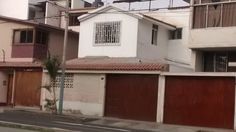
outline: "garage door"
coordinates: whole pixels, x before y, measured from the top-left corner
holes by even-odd
[[[18,71],[16,72],[15,89],[15,97],[14,99],[15,105],[22,106],[27,106],[31,107],[36,106],[36,107],[40,106],[40,99],[41,87],[42,75],[42,71]]]
[[[234,109],[235,87],[235,83],[234,78],[226,77],[166,77],[165,101],[164,106],[164,123],[177,124],[185,125],[202,126],[207,127],[228,128],[233,128],[234,120]]]
[[[157,102],[158,82],[158,76],[156,75],[107,75],[106,92],[105,112],[105,116],[110,117],[115,117],[119,118],[136,120],[151,121],[156,121]]]

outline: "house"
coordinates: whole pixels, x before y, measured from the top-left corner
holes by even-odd
[[[235,49],[236,45],[235,30],[236,32],[236,5],[235,1],[226,0],[222,1],[221,0],[217,1],[213,0],[191,0],[192,9],[191,7],[192,13],[190,18],[191,22],[191,26],[189,36],[189,47],[193,52],[193,59],[194,71],[205,72],[235,72],[236,53]]]
[[[54,26],[61,27],[63,27],[63,24],[61,24],[61,19],[65,20],[62,17],[64,13],[63,12],[65,11],[66,1],[54,0],[48,0],[50,1],[44,0],[23,0],[19,2],[18,0],[8,0],[6,1],[1,1],[0,4],[0,15],[3,16],[15,18],[25,20],[29,20]],[[75,9],[87,7],[93,6],[89,3],[85,1],[81,0],[71,0],[69,5],[70,9]]]
[[[163,78],[159,76],[162,71],[170,71],[173,62],[181,69],[182,64],[173,61],[167,60],[168,56],[176,56],[174,53],[168,55],[168,49],[173,50],[184,46],[186,43],[182,44],[182,30],[185,34],[187,28],[184,27],[186,23],[180,24],[184,20],[179,20],[179,26],[167,22],[168,20],[162,20],[146,12],[141,13],[124,11],[114,6],[103,6],[79,17],[80,25],[80,34],[78,58],[67,61],[67,66],[65,83],[64,106],[64,110],[87,115],[103,116],[148,121],[157,121],[157,106],[158,88],[161,83],[157,83]],[[46,73],[44,70],[43,84],[49,84]],[[169,16],[173,16],[174,11],[170,11]],[[46,90],[42,95],[47,98]],[[183,36],[184,42],[189,40]],[[182,55],[189,52],[185,51],[179,55]],[[60,77],[58,77],[56,83],[60,81]],[[183,26],[185,29],[177,29]],[[184,15],[188,20],[189,16]],[[176,46],[173,42],[177,42]],[[183,65],[183,69],[187,69]]]
[[[0,58],[0,104],[9,105],[20,106],[41,107],[41,89],[40,89],[42,78],[42,72],[43,68],[42,64],[44,60],[47,56],[49,51],[52,56],[57,56],[59,59],[62,58],[63,45],[64,31],[63,29],[40,23],[1,16],[0,19],[0,27],[1,29],[0,34],[1,44],[0,51],[1,49]],[[68,45],[67,50],[67,59],[72,59],[77,57],[78,51],[78,38],[79,36],[77,32],[69,31]]]

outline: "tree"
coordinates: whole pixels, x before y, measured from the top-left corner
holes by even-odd
[[[47,99],[45,100],[46,102],[45,108],[46,106],[46,108],[51,110],[52,112],[57,114],[57,99],[56,94],[55,83],[54,83],[56,79],[56,78],[58,75],[58,71],[60,68],[61,63],[60,63],[59,59],[55,56],[51,57],[50,53],[49,52],[47,58],[44,62],[44,65],[46,69],[48,72],[48,74],[50,78],[50,82],[54,82],[52,83],[48,86],[44,86],[44,88],[48,90],[52,95],[52,99]]]

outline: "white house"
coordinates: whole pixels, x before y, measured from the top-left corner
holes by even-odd
[[[65,87],[64,110],[76,112],[86,115],[92,115],[114,117],[119,117],[123,118],[118,111],[113,109],[113,104],[118,105],[123,102],[115,97],[124,99],[121,93],[127,93],[127,97],[137,98],[144,93],[142,90],[146,93],[140,101],[144,101],[143,106],[137,105],[130,100],[128,102],[134,105],[126,106],[130,108],[129,114],[135,112],[145,114],[137,120],[156,121],[156,113],[157,109],[156,104],[158,84],[158,80],[163,78],[158,75],[163,71],[177,70],[180,71],[191,71],[191,52],[187,50],[187,46],[188,37],[184,37],[182,33],[187,34],[188,23],[185,18],[189,19],[189,15],[174,13],[175,11],[168,10],[158,13],[159,11],[151,13],[146,12],[140,13],[123,11],[113,6],[104,6],[79,17],[80,23],[80,34],[78,58],[67,62],[67,73]],[[120,92],[120,96],[112,96],[115,92],[112,90],[115,86]],[[150,108],[151,112],[144,111],[137,107]],[[45,73],[43,84],[49,83]],[[136,119],[137,115],[130,117],[123,117],[129,119]],[[136,88],[140,88],[140,90],[133,92],[126,92],[135,90]],[[42,93],[42,97],[47,97],[47,93]],[[176,9],[186,13],[185,9]],[[182,17],[170,17],[176,14]],[[172,53],[175,49],[180,53]],[[123,106],[115,106],[122,110]],[[168,19],[160,18],[165,15]],[[148,100],[154,101],[151,105]],[[57,82],[61,79],[58,77]],[[183,60],[180,56],[184,56]],[[112,100],[117,101],[113,103]],[[165,11],[167,14],[163,14]],[[135,107],[134,109],[129,107]]]
[[[105,6],[82,16],[78,18],[80,21],[80,37],[79,44],[80,44],[78,57],[97,56],[120,57],[135,57],[143,59],[157,59],[162,60],[167,54],[167,45],[169,38],[168,34],[170,30],[175,30],[176,26],[169,24],[149,16],[143,14],[137,13],[130,13],[119,9],[113,6]]]

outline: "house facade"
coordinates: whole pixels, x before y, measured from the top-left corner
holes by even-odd
[[[235,40],[236,12],[236,5],[235,1],[230,1],[226,0],[222,1],[204,0],[199,1],[197,0],[192,0],[191,2],[192,6],[191,25],[189,37],[189,46],[192,50],[194,55],[193,59],[195,67],[194,71],[217,72],[235,72],[235,54],[236,56],[235,48],[235,44],[236,38]]]
[[[1,83],[0,88],[1,98],[0,103],[5,105],[26,106],[41,107],[40,100],[41,96],[40,93],[40,89],[42,78],[43,61],[44,61],[49,53],[53,56],[57,56],[60,60],[62,57],[63,41],[64,31],[63,29],[52,27],[53,26],[27,21],[23,21],[19,19],[15,19],[6,17],[0,17],[1,25],[0,23],[1,31],[1,49],[0,60],[1,58],[0,67],[0,79]],[[72,59],[77,57],[78,50],[78,33],[74,32],[69,32],[69,38],[67,52],[67,59]]]
[[[149,121],[157,121],[157,107],[158,87],[163,83],[158,83],[160,78],[160,72],[178,69],[185,70],[191,70],[191,66],[188,58],[183,60],[189,63],[184,67],[182,63],[177,61],[171,61],[169,57],[175,58],[175,53],[168,54],[168,50],[172,50],[176,49],[180,50],[181,46],[184,47],[187,43],[181,43],[188,41],[188,37],[182,36],[182,30],[185,34],[188,22],[184,23],[185,18],[174,23],[179,17],[173,18],[166,20],[161,18],[163,12],[155,16],[156,13],[133,13],[127,12],[113,6],[104,6],[79,17],[80,23],[80,31],[79,50],[77,59],[67,61],[67,73],[65,81],[65,87],[64,110],[86,115],[90,115],[140,120]],[[50,84],[45,70],[43,84]],[[175,11],[168,10],[168,14],[171,18]],[[190,58],[191,54],[187,50],[179,55],[187,54]],[[48,94],[45,90],[42,97],[49,98]],[[179,14],[184,16],[188,19],[188,14]],[[184,11],[189,9],[175,9]],[[58,77],[57,82],[61,79]],[[176,46],[173,42],[177,42]],[[173,66],[180,67],[179,69]]]

